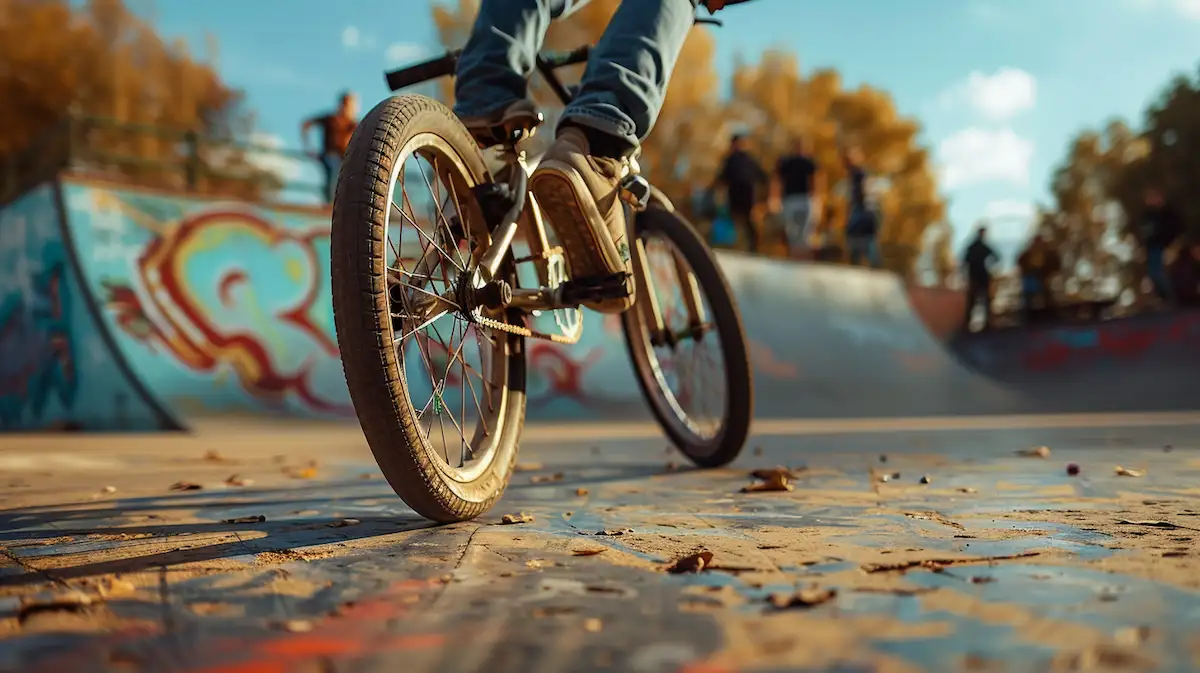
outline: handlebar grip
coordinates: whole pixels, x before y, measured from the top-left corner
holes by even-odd
[[[449,52],[440,57],[387,73],[386,78],[388,87],[392,92],[444,76],[452,75],[456,68],[459,51]]]

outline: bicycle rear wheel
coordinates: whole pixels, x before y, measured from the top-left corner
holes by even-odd
[[[622,315],[624,335],[638,383],[654,415],[675,446],[699,467],[718,467],[736,459],[748,437],[753,411],[753,383],[746,336],[734,297],[709,247],[687,221],[674,211],[653,202],[649,208],[636,216],[633,261],[638,278],[636,304]],[[686,380],[715,355],[721,356],[714,374],[701,381]],[[697,401],[711,392],[724,395],[708,412],[695,409]]]

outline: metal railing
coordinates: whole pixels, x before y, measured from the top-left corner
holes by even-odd
[[[0,205],[63,171],[144,186],[169,188],[183,191],[277,202],[323,203],[323,184],[317,179],[320,164],[307,153],[249,141],[209,137],[195,130],[129,122],[103,117],[68,114],[21,150],[0,159]]]

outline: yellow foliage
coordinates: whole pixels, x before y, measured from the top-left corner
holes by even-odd
[[[687,208],[691,194],[710,185],[733,132],[747,126],[752,128],[749,145],[764,167],[771,169],[796,135],[807,138],[832,187],[845,176],[839,148],[849,141],[863,148],[869,168],[887,177],[879,197],[883,215],[882,243],[890,252],[887,266],[907,272],[919,256],[925,227],[944,218],[944,207],[926,151],[917,144],[918,123],[900,117],[889,94],[869,86],[846,91],[837,72],[823,69],[805,76],[795,55],[781,50],[767,49],[756,64],[738,66],[732,77],[732,100],[723,102],[714,65],[715,41],[708,27],[693,27],[672,78],[659,121],[642,148],[642,168],[649,178],[681,207]],[[597,42],[620,0],[595,0],[568,18],[551,24],[544,48],[559,51]],[[449,48],[461,47],[469,35],[478,6],[478,0],[457,0],[456,4],[434,6],[433,17],[443,44]],[[534,98],[549,108],[547,116],[553,122],[557,106],[534,77]],[[844,223],[846,210],[844,198],[831,199],[831,222]]]
[[[213,140],[230,140],[249,131],[252,119],[241,107],[242,94],[226,86],[212,66],[194,58],[182,42],[166,43],[151,26],[130,12],[122,0],[89,0],[83,4],[60,0],[4,0],[0,20],[0,88],[6,99],[0,107],[0,160],[14,162],[34,154],[53,159],[40,165],[8,163],[22,173],[59,167],[69,148],[77,163],[111,177],[130,179],[149,186],[179,186],[182,181],[181,135],[187,130]],[[272,181],[245,163],[242,153],[224,146],[199,156],[200,190],[238,196],[255,196]],[[106,123],[93,125],[67,124],[85,118],[105,118]],[[176,164],[173,172],[146,162],[161,161]],[[214,175],[216,168],[233,175]],[[129,124],[154,128],[135,130]]]

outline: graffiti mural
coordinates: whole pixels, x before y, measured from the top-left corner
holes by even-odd
[[[1131,360],[1172,348],[1186,347],[1200,341],[1200,316],[1193,314],[1183,314],[1118,321],[1091,326],[1060,328],[1034,332],[1030,336],[1030,342],[1023,356],[1022,364],[1030,371],[1051,371],[1071,366],[1092,365],[1102,361]]]
[[[0,268],[5,269],[0,288],[0,426],[13,427],[29,424],[36,426],[45,420],[48,405],[53,401],[66,410],[72,407],[80,390],[74,343],[71,337],[69,308],[72,298],[66,283],[67,263],[61,239],[57,236],[52,189],[44,186],[0,212]]]
[[[43,185],[0,210],[0,285],[0,429],[15,430],[62,428],[102,430],[170,429],[178,426],[132,378],[114,351],[79,281],[68,241],[64,241],[55,185]]]
[[[68,186],[67,199],[84,266],[106,314],[126,351],[155,390],[162,390],[176,403],[201,411],[249,407],[269,412],[345,416],[353,413],[341,377],[328,294],[329,226],[317,216],[269,214],[235,204],[210,204]]]

